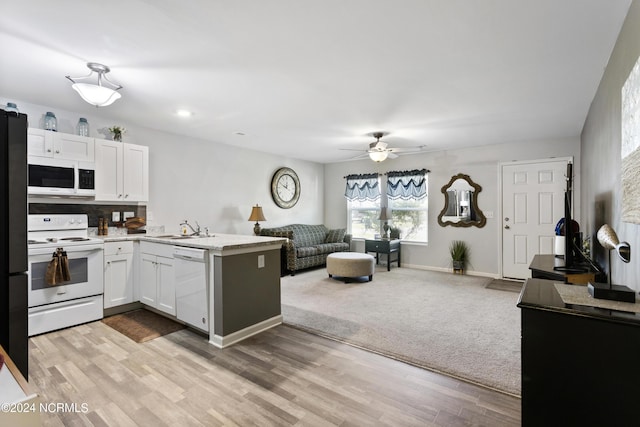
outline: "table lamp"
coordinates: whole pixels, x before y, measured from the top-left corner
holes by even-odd
[[[389,228],[388,222],[389,218],[387,215],[387,208],[383,206],[381,209],[379,218],[378,219],[385,222],[384,223],[383,228],[384,232],[383,239],[389,239],[389,237],[388,233],[390,226]]]
[[[611,279],[612,264],[611,261],[611,252],[615,251],[621,260],[626,263],[630,263],[630,245],[626,242],[620,242],[616,233],[608,224],[604,224],[597,232],[597,237],[598,241],[604,248],[608,250],[608,261],[609,265],[608,278],[608,283],[588,283],[588,292],[595,298],[635,303],[635,291],[625,286],[612,284]]]
[[[260,235],[261,227],[260,229],[259,221],[266,221],[266,218],[264,216],[262,209],[263,208],[258,205],[257,205],[253,207],[249,218],[248,221],[256,221],[255,225],[254,226],[254,234],[256,235]]]

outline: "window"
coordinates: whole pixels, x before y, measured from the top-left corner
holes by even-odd
[[[390,227],[399,228],[401,237],[405,241],[428,242],[428,199],[427,195],[428,181],[428,172],[426,169],[400,172],[389,172],[387,182],[387,194],[391,216]]]
[[[389,206],[390,219],[389,226],[400,229],[401,238],[405,241],[428,242],[428,200],[427,196],[428,178],[428,169],[417,170],[398,172],[394,171],[387,174],[387,180],[382,183],[378,174],[348,175],[345,196],[348,200],[347,204],[348,214],[348,231],[354,238],[371,239],[383,234],[382,225],[379,219],[381,206]],[[380,188],[384,184],[387,190],[381,193]]]
[[[347,180],[345,196],[348,200],[347,204],[348,210],[348,232],[355,238],[360,238],[373,239],[375,235],[380,233],[378,217],[380,208],[380,181],[378,173],[373,174],[353,175],[347,176]]]

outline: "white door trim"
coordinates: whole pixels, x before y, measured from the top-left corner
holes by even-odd
[[[573,187],[574,199],[572,207],[575,213],[575,208],[576,204],[575,199],[576,189],[580,190],[575,184],[578,172],[575,167],[574,156],[569,156],[565,157],[553,157],[542,159],[524,160],[518,161],[498,162],[498,194],[500,195],[499,202],[499,218],[497,230],[497,237],[499,244],[499,277],[504,280],[503,261],[503,242],[503,229],[502,222],[504,217],[503,210],[504,203],[503,184],[503,170],[505,166],[521,165],[528,164],[546,163],[552,161],[561,161],[572,162],[574,165],[574,185]]]

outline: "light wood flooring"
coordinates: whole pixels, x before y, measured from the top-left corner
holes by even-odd
[[[186,329],[138,345],[100,321],[30,338],[30,383],[40,394],[42,403],[73,403],[81,410],[41,414],[44,426],[223,426],[288,426],[460,426],[464,425],[503,426],[520,426],[520,399],[450,378],[287,326],[279,326],[223,350],[213,347],[201,336]]]

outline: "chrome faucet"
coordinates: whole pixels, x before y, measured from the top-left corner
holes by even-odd
[[[194,229],[192,225],[188,223],[189,222],[185,219],[183,223],[180,224],[181,227],[189,227],[189,228],[192,232],[192,233],[188,235],[195,236],[199,236],[201,232],[200,227],[200,226],[196,220],[196,229]]]

